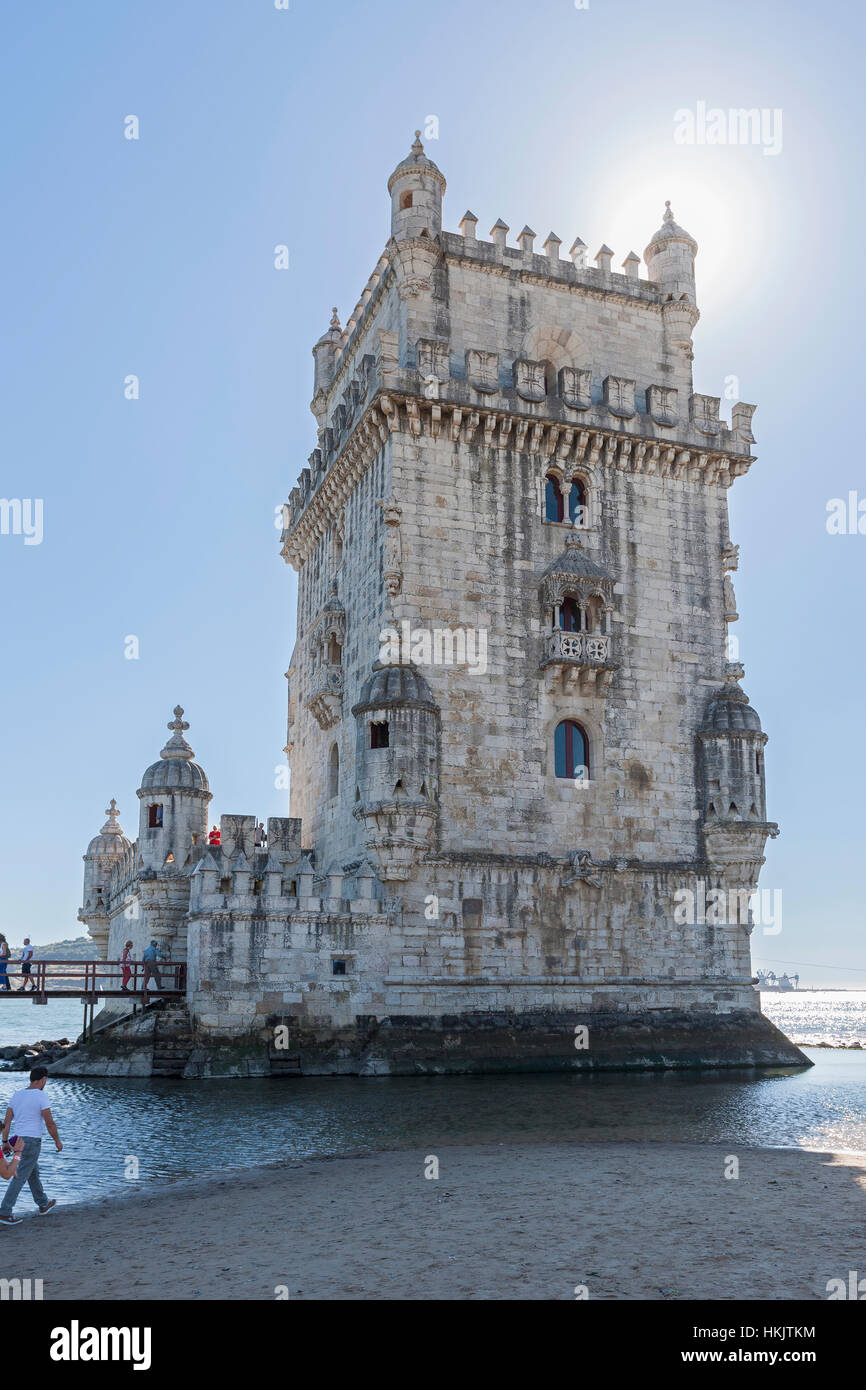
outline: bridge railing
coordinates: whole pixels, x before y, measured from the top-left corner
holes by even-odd
[[[64,992],[74,995],[97,996],[101,994],[142,993],[147,990],[148,995],[184,994],[186,986],[186,963],[168,960],[144,961],[62,960],[32,960],[29,975],[22,972],[20,962],[9,962],[6,974],[11,989],[4,992],[0,975],[0,999],[5,993],[26,991],[37,995]]]

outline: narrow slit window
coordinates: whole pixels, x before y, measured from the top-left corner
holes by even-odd
[[[371,722],[370,729],[370,749],[385,748],[389,747],[389,725],[387,721]]]

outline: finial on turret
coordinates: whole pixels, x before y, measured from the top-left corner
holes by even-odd
[[[123,837],[123,831],[118,821],[118,809],[116,800],[113,797],[105,811],[107,819],[100,831],[100,835],[111,835]]]
[[[671,203],[669,199],[665,203],[665,212],[663,216],[663,223],[674,223],[674,215],[671,209]]]
[[[412,154],[417,157],[424,153],[424,148],[420,138],[421,134],[420,130],[414,131],[415,139],[411,147]]]
[[[169,730],[184,733],[189,727],[189,723],[184,721],[182,717],[184,713],[183,707],[176,705],[173,711],[175,717],[173,721],[169,722],[167,726]]]
[[[189,729],[189,723],[183,720],[183,707],[176,705],[173,712],[175,716],[174,720],[169,722],[167,726],[172,732],[172,736],[161,751],[160,758],[165,759],[179,758],[190,760],[194,759],[194,752],[183,736],[185,731]]]
[[[341,326],[339,316],[338,309],[335,305],[332,311],[332,315],[329,327],[336,330],[341,331]]]

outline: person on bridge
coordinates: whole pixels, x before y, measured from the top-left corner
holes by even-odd
[[[121,959],[122,967],[122,973],[121,990],[128,992],[128,986],[132,973],[131,967],[129,963],[133,946],[133,942],[129,939],[124,946]]]
[[[156,940],[152,939],[149,946],[143,951],[142,958],[144,969],[143,992],[147,993],[149,981],[151,977],[155,978],[157,991],[162,989],[161,978],[157,962],[164,958],[159,950]]]
[[[26,992],[28,980],[30,984],[30,991],[35,993],[36,987],[31,978],[33,951],[29,938],[24,939],[21,961],[21,974],[23,978],[23,982],[17,992]]]
[[[259,823],[255,829],[254,840],[255,849],[264,850],[267,845],[267,834],[263,823]]]
[[[13,1208],[24,1183],[28,1182],[40,1216],[49,1213],[56,1203],[56,1199],[49,1200],[42,1187],[38,1167],[38,1160],[41,1148],[43,1123],[54,1141],[59,1153],[63,1146],[49,1105],[43,1093],[48,1072],[42,1067],[34,1067],[30,1073],[30,1086],[15,1093],[9,1102],[5,1115],[2,1132],[2,1146],[5,1156],[10,1157],[13,1151],[9,1141],[10,1128],[14,1117],[16,1132],[23,1142],[17,1173],[5,1194],[0,1209],[0,1224],[10,1226],[19,1224],[22,1219],[13,1215]]]
[[[211,846],[220,846],[221,842],[221,832],[219,828],[214,825],[211,830],[208,839],[208,844]]]
[[[8,964],[10,956],[10,951],[6,937],[0,932],[0,990],[7,992],[11,992],[11,986],[8,979],[7,972]]]

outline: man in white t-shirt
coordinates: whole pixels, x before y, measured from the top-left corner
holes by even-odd
[[[35,985],[32,979],[32,965],[34,952],[29,938],[24,939],[21,961],[21,973],[23,981],[17,992],[25,992],[29,983],[31,992],[35,991]]]
[[[48,1214],[56,1203],[55,1199],[49,1200],[42,1187],[38,1169],[38,1160],[41,1149],[43,1125],[54,1140],[58,1153],[63,1148],[44,1090],[48,1073],[43,1067],[36,1067],[30,1071],[30,1087],[17,1091],[7,1105],[2,1131],[2,1148],[7,1157],[11,1154],[10,1131],[14,1121],[15,1134],[24,1140],[17,1175],[10,1182],[0,1206],[0,1224],[8,1226],[20,1224],[22,1218],[13,1215],[13,1208],[24,1183],[28,1182],[40,1215]]]

